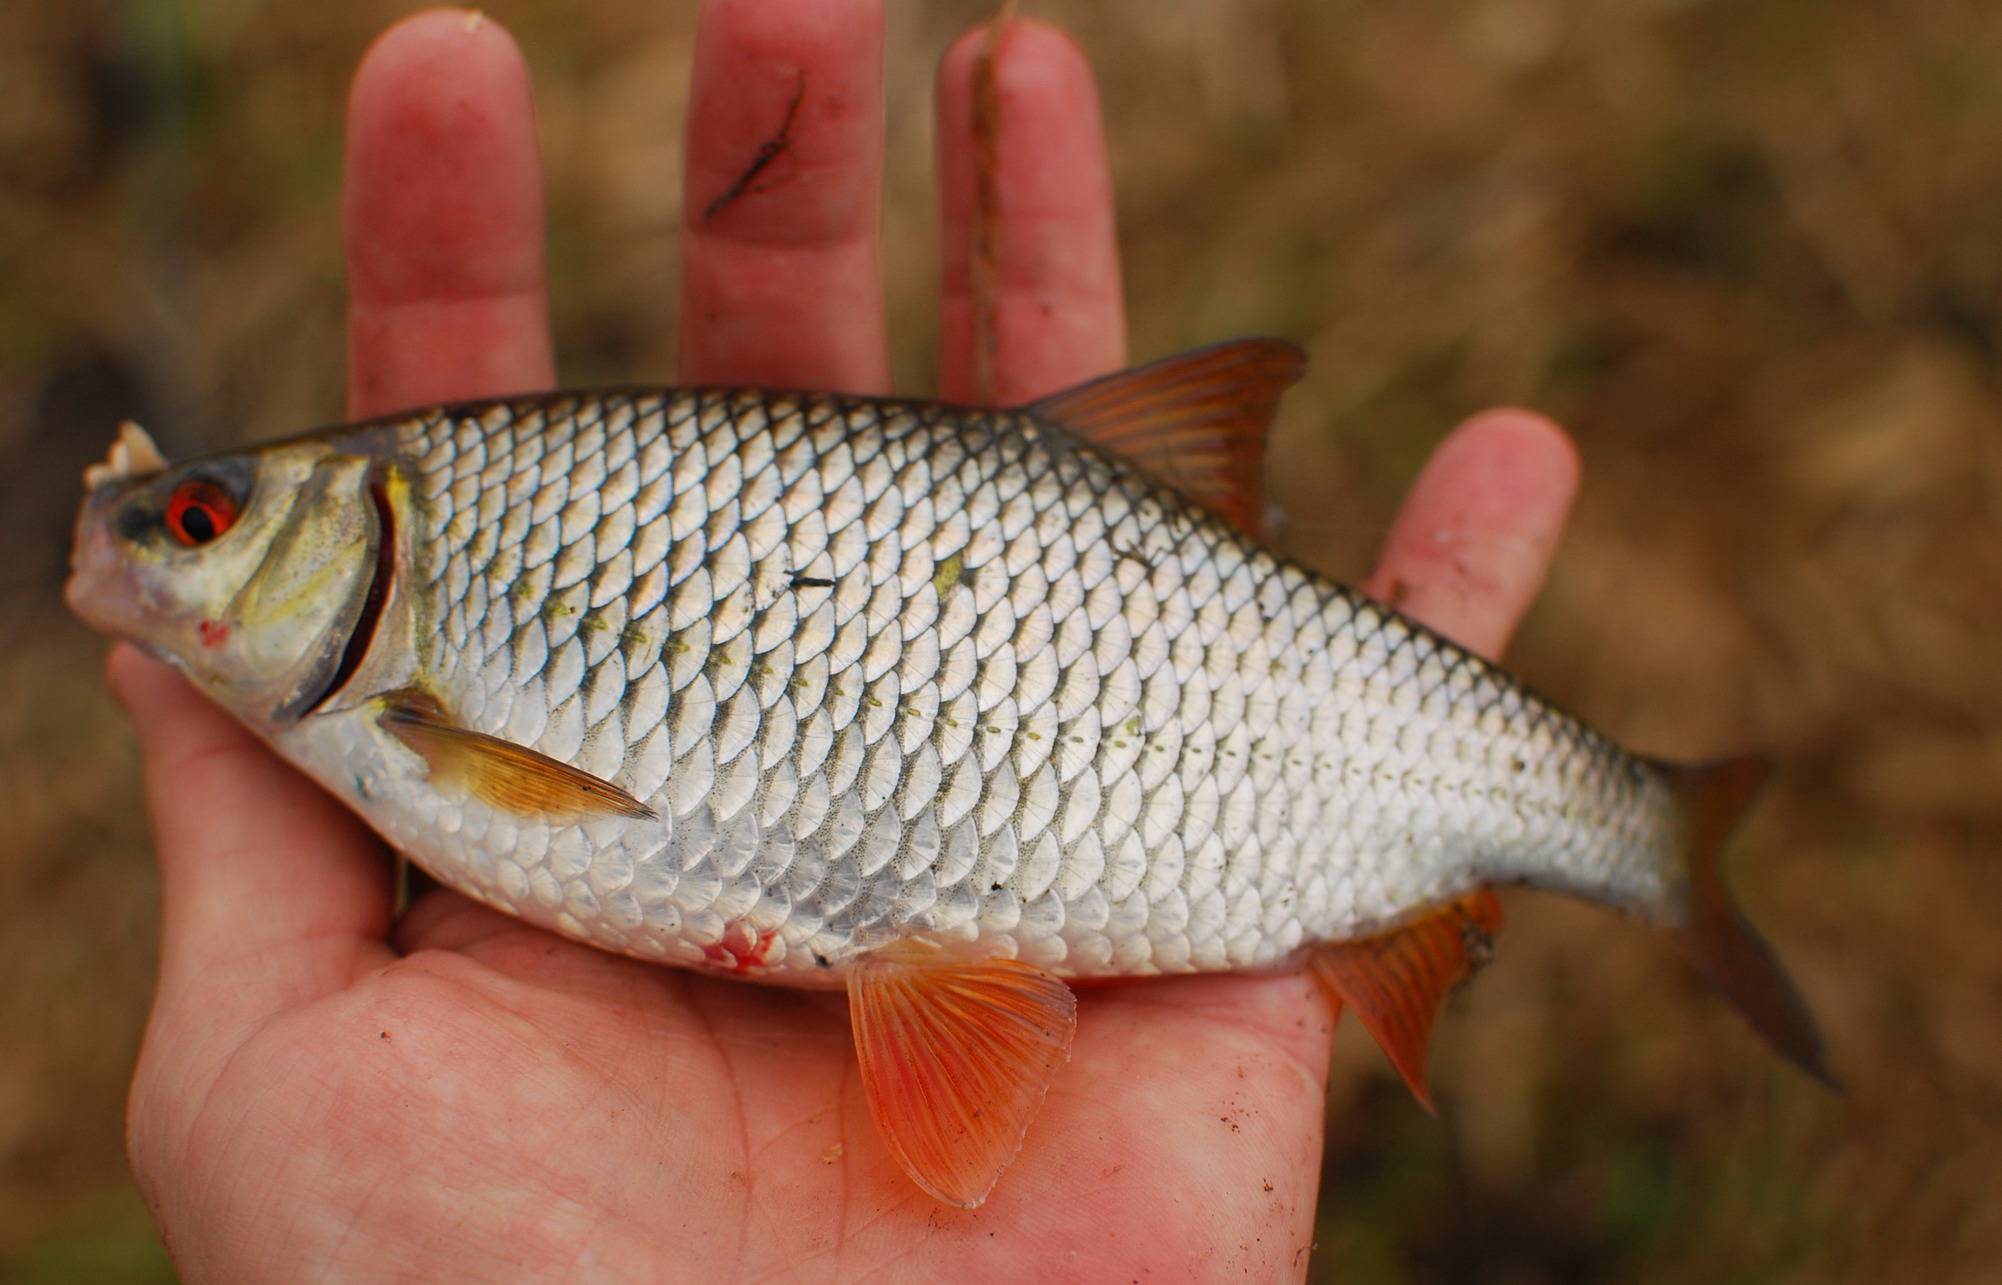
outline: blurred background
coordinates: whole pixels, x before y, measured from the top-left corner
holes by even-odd
[[[1497,402],[1539,406],[1574,430],[1587,463],[1584,496],[1547,593],[1510,659],[1534,684],[1641,749],[1694,759],[1763,746],[1784,770],[1735,851],[1735,884],[1819,1012],[1850,1094],[1832,1096],[1774,1059],[1649,936],[1588,909],[1515,894],[1498,961],[1452,1005],[1434,1046],[1442,1121],[1418,1112],[1352,1022],[1339,1039],[1314,1277],[1380,1282],[1992,1280],[2002,1257],[2002,643],[2002,7],[1978,0],[1159,0],[1144,5],[1032,0],[1023,12],[1067,24],[1102,74],[1136,357],[1245,332],[1294,337],[1313,355],[1275,444],[1292,550],[1329,572],[1359,576],[1420,459],[1460,415]],[[127,415],[149,424],[171,456],[330,421],[342,410],[343,301],[336,207],[345,81],[367,42],[404,4],[280,5],[243,0],[19,0],[0,12],[0,815],[0,1278],[170,1280],[120,1156],[122,1096],[148,1002],[156,890],[129,733],[99,688],[100,644],[62,611],[58,596],[79,471]],[[650,0],[494,4],[524,47],[537,83],[558,341],[567,383],[672,378],[679,148],[694,6]],[[904,388],[930,387],[936,278],[930,79],[937,55],[986,3],[891,4],[887,288]]]

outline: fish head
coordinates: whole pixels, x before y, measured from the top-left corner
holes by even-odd
[[[136,426],[127,425],[106,462],[88,469],[65,596],[71,609],[92,627],[135,644],[180,670],[200,689],[255,728],[272,732],[298,720],[337,685],[348,650],[364,617],[377,577],[385,527],[372,483],[375,462],[334,440],[309,438],[170,466]]]

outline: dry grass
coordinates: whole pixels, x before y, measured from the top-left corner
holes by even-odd
[[[1417,1115],[1351,1030],[1340,1047],[1316,1271],[1328,1280],[1975,1280],[2002,1254],[2002,1205],[1990,1193],[2002,1104],[2002,691],[1994,639],[2002,634],[2002,11],[1979,0],[1460,0],[1193,0],[1119,7],[1046,0],[1028,9],[1071,24],[1103,73],[1138,355],[1247,330],[1298,337],[1315,358],[1278,441],[1299,551],[1336,572],[1357,572],[1418,460],[1457,415],[1496,401],[1540,405],[1575,428],[1588,463],[1587,493],[1548,594],[1513,659],[1539,686],[1643,748],[1691,756],[1763,744],[1787,766],[1740,851],[1738,885],[1818,1006],[1852,1092],[1830,1097],[1776,1063],[1642,934],[1577,907],[1518,897],[1500,961],[1455,1008],[1436,1055],[1445,1122]],[[157,1278],[121,1192],[118,1115],[150,976],[153,887],[128,738],[95,686],[95,647],[55,602],[76,473],[124,414],[153,423],[170,452],[326,421],[340,410],[341,300],[334,202],[344,77],[393,7],[100,4],[0,6],[0,796],[14,838],[0,876],[0,1272]],[[557,325],[569,381],[670,376],[680,106],[691,32],[682,5],[529,6],[496,6],[530,53],[550,168]],[[893,6],[889,215],[899,371],[921,389],[932,367],[929,79],[936,53],[983,5]]]

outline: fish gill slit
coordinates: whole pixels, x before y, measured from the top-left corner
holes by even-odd
[[[393,574],[396,531],[394,516],[383,479],[377,475],[371,477],[368,492],[378,525],[375,567],[355,625],[348,638],[337,666],[326,688],[304,713],[310,715],[343,689],[359,668],[374,640]]]

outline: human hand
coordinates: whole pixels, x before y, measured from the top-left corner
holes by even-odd
[[[197,1279],[863,1276],[984,1279],[1277,1275],[1304,1270],[1318,1182],[1329,1026],[1324,1004],[1304,977],[1203,977],[1083,990],[1074,1052],[993,1197],[972,1213],[939,1206],[907,1181],[878,1140],[863,1097],[842,998],[730,983],[615,957],[555,938],[440,890],[393,920],[386,851],[361,823],[159,665],[119,647],[109,669],[144,748],[163,879],[163,952],[158,993],[130,1100],[129,1143],[134,1171],[184,1276]],[[881,166],[879,2],[705,4],[688,130],[681,379],[883,391],[887,383],[876,208]],[[505,33],[456,11],[421,14],[391,30],[366,57],[351,98],[345,218],[352,292],[350,411],[360,417],[423,401],[547,387],[554,382],[543,273],[541,196],[525,70]],[[997,398],[1015,402],[1123,364],[1124,343],[1110,194],[1091,76],[1075,48],[1048,27],[1019,23],[998,50],[1002,266],[990,369]],[[1373,584],[1424,620],[1484,652],[1497,651],[1539,583],[1576,479],[1564,437],[1540,419],[1508,411],[1476,418],[1446,441],[1405,505]],[[971,288],[963,255],[975,201],[969,107],[979,34],[958,43],[940,70],[945,229],[944,396],[975,398]],[[765,180],[703,216],[769,140],[802,82],[801,104]]]

